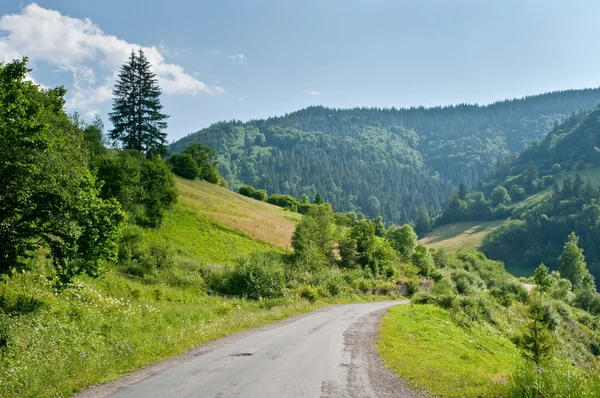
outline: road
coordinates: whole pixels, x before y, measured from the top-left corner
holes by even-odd
[[[266,327],[209,343],[183,356],[142,370],[115,382],[94,388],[80,394],[80,398],[119,397],[194,397],[218,398],[243,397],[253,398],[282,397],[364,398],[383,397],[410,398],[419,396],[409,389],[402,380],[382,366],[380,358],[374,350],[381,315],[391,306],[407,303],[409,301],[395,301],[332,306],[288,319]]]

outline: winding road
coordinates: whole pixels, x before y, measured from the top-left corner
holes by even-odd
[[[410,398],[420,396],[407,387],[403,381],[383,366],[375,348],[379,322],[382,314],[391,306],[405,304],[409,301],[395,301],[333,306],[295,317],[262,328],[232,336],[204,345],[184,355],[141,370],[115,382],[95,387],[80,394],[79,398],[122,397],[200,397],[212,398],[247,397],[251,398],[284,397],[362,398],[385,397]]]

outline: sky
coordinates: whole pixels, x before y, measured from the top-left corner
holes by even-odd
[[[78,112],[89,120],[98,112],[109,128],[107,113],[111,111],[111,93],[118,70],[133,48],[143,48],[152,64],[163,92],[161,100],[170,117],[168,131],[170,142],[221,120],[247,120],[281,115],[314,105],[344,108],[359,106],[398,107],[447,105],[462,103],[488,104],[494,101],[557,90],[600,86],[600,2],[596,0],[452,0],[169,0],[36,0],[0,0],[0,63],[28,55],[32,69],[31,78],[44,87],[63,85],[68,89],[67,112]]]

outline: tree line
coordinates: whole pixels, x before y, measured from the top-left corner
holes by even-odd
[[[419,206],[423,203],[432,215],[443,210],[448,196],[461,181],[470,189],[476,189],[479,181],[490,175],[503,160],[533,141],[542,138],[558,123],[579,109],[588,109],[600,102],[600,89],[557,92],[498,103],[487,106],[465,105],[430,108],[391,109],[371,108],[335,109],[312,107],[280,117],[243,123],[237,121],[217,123],[170,145],[170,152],[179,152],[192,142],[200,142],[215,149],[219,163],[217,169],[234,190],[245,184],[274,193],[299,197],[304,194],[312,197],[317,191],[326,196],[336,210],[362,212],[372,218],[382,216],[387,223],[406,223],[416,219]]]

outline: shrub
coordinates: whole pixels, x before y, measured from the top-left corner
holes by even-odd
[[[587,374],[583,371],[573,366],[569,363],[553,362],[543,368],[539,368],[531,361],[521,363],[505,385],[497,387],[492,396],[501,396],[505,398],[529,398],[546,397],[579,398],[596,397],[600,396],[600,378]]]
[[[244,196],[252,198],[260,201],[264,201],[266,199],[267,195],[267,194],[266,190],[257,190],[251,186],[249,185],[243,185],[238,189],[238,193]]]
[[[419,268],[419,274],[423,276],[428,276],[432,271],[434,267],[434,262],[432,257],[427,247],[420,244],[416,246],[416,247],[411,257],[411,261]]]
[[[187,154],[174,154],[169,158],[168,162],[172,167],[174,173],[177,175],[187,179],[193,180],[197,178],[200,174],[200,170],[197,164],[194,160],[191,155]]]
[[[295,198],[289,195],[281,194],[274,194],[272,195],[271,195],[266,199],[267,203],[268,203],[284,208],[288,209],[295,205],[297,205],[297,202]]]
[[[255,300],[263,298],[273,298],[282,296],[285,288],[285,281],[283,268],[278,255],[266,254],[261,253],[252,255],[250,259],[243,258],[239,259],[229,281],[228,289],[229,293]]]
[[[312,303],[319,299],[319,293],[317,288],[313,286],[307,285],[301,285],[297,290],[298,295]]]

